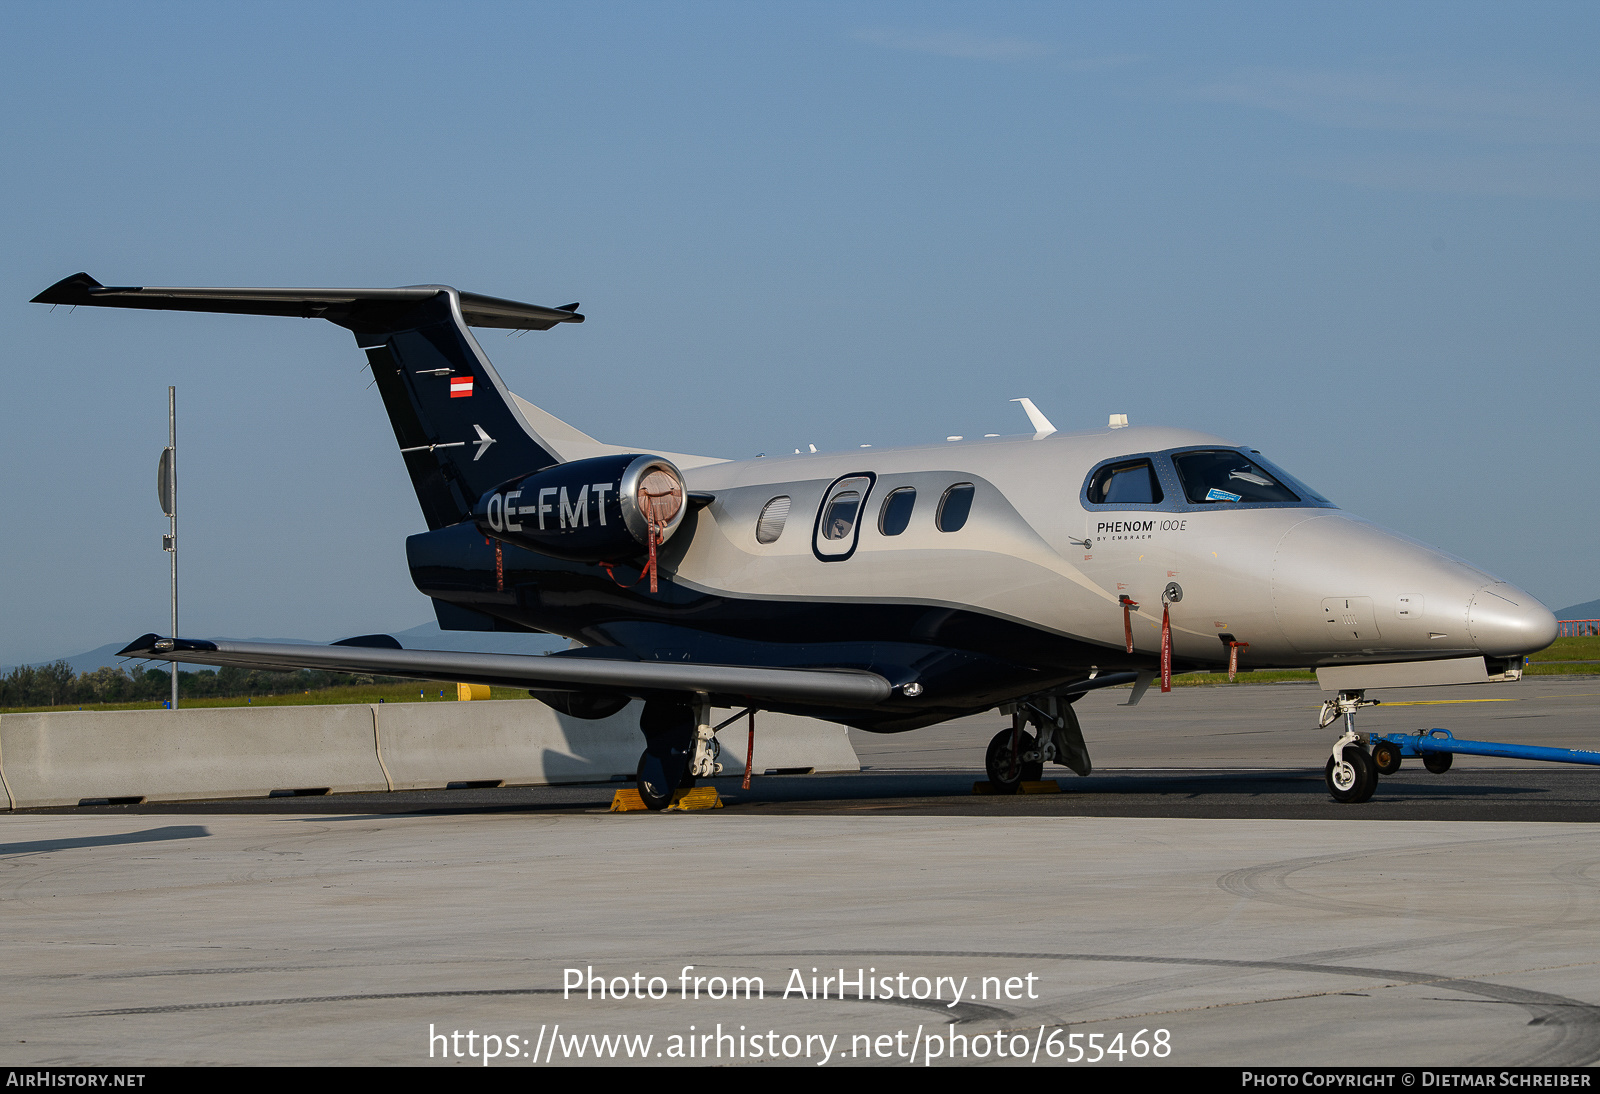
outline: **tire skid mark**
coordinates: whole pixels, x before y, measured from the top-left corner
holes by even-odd
[[[516,988],[512,989],[451,990],[377,993],[222,1001],[84,1011],[59,1015],[64,1018],[141,1015],[264,1006],[298,1005],[402,999],[468,997],[562,995],[563,988]],[[956,1022],[1008,1020],[1016,1016],[1003,1008],[979,1004],[958,1003],[953,1007],[937,1000],[896,999],[861,1000],[864,1002],[904,1006],[953,1016]]]
[[[1372,847],[1345,853],[1307,856],[1244,867],[1221,875],[1216,882],[1218,887],[1238,897],[1285,906],[1312,909],[1324,914],[1335,912],[1391,917],[1398,913],[1392,906],[1365,903],[1305,892],[1288,883],[1290,875],[1309,869],[1382,858],[1388,859],[1419,854],[1431,854],[1463,848],[1561,838],[1566,835],[1553,833],[1400,846]],[[1455,911],[1453,917],[1500,923],[1495,918],[1467,916]]]
[[[1552,876],[1565,883],[1590,888],[1600,887],[1600,859],[1591,859],[1583,861],[1565,863],[1552,870]]]
[[[1541,1045],[1528,1045],[1520,1058],[1508,1060],[1502,1055],[1492,1061],[1498,1065],[1582,1066],[1600,1060],[1600,1006],[1556,994],[1492,983],[1484,980],[1414,971],[1287,960],[1254,960],[1219,958],[1036,952],[1032,951],[941,951],[857,950],[853,951],[791,951],[783,955],[752,954],[743,956],[930,957],[1078,961],[1156,965],[1169,964],[1238,969],[1288,971],[1395,981],[1387,986],[1434,985],[1521,1007],[1530,1014],[1529,1027],[1537,1026],[1553,1039]],[[1483,975],[1504,976],[1542,970],[1524,969]]]
[[[224,1001],[96,1010],[67,1013],[58,1017],[71,1018],[169,1013],[262,1006],[315,1004],[398,999],[555,995],[561,994],[562,988],[509,988],[503,989],[450,990],[375,993]]]

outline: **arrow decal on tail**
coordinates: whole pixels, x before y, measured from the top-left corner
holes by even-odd
[[[488,435],[481,425],[474,424],[474,428],[478,435],[477,446],[477,450],[473,458],[475,462],[481,458],[490,445],[496,443],[495,439]]]

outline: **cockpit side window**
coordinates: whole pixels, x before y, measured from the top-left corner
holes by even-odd
[[[1111,464],[1101,468],[1094,474],[1087,491],[1088,500],[1094,504],[1124,505],[1129,504],[1160,504],[1163,499],[1163,493],[1151,460],[1144,459]]]
[[[1298,502],[1303,500],[1279,481],[1263,467],[1236,450],[1200,450],[1175,453],[1172,458],[1187,500],[1193,504],[1266,503]]]

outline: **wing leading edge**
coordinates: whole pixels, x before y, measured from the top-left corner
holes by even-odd
[[[889,699],[895,690],[886,678],[863,670],[775,668],[670,662],[647,662],[573,656],[534,656],[342,646],[169,639],[151,633],[132,642],[118,655],[197,664],[271,670],[308,669],[466,682],[527,689],[570,690],[603,689],[643,697],[665,693],[701,692],[739,702],[803,703],[852,708],[868,708]]]

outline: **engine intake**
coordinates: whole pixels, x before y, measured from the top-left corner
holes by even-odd
[[[647,454],[625,454],[568,462],[507,481],[481,497],[474,508],[473,521],[484,534],[555,557],[584,562],[618,562],[640,554],[666,542],[679,527],[689,506],[681,472],[670,460]]]

